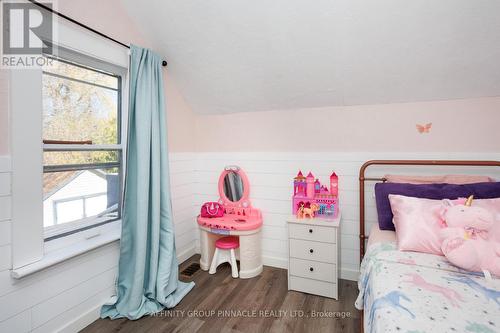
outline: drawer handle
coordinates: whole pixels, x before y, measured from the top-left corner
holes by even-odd
[[[312,249],[310,249],[309,252],[312,253],[315,251]]]
[[[309,229],[309,233],[312,233],[314,231],[311,229]]]
[[[312,273],[314,271],[313,267],[310,267],[309,271],[310,270]]]

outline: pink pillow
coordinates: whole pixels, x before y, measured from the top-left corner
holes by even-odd
[[[395,226],[398,249],[404,251],[412,251],[443,255],[441,249],[441,243],[438,235],[440,230],[443,226],[441,217],[441,213],[443,205],[441,200],[424,199],[390,194],[389,199],[393,216],[393,222]]]
[[[442,255],[441,244],[439,237],[439,231],[443,226],[442,214],[444,207],[442,200],[437,200],[417,198],[390,194],[389,199],[394,217],[393,221],[395,226],[398,249],[404,251],[411,251]],[[496,215],[500,214],[500,197],[493,199],[482,199],[474,200],[473,204],[487,209],[491,211]],[[497,222],[491,232],[496,239],[500,241],[500,223]],[[464,199],[451,200],[454,204],[463,203]]]

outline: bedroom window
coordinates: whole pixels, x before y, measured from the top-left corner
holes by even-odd
[[[45,241],[117,220],[121,217],[122,172],[121,108],[122,80],[120,73],[114,73],[104,66],[100,68],[98,59],[91,59],[87,62],[86,56],[79,55],[74,59],[50,57],[42,70],[42,91],[43,113],[42,121],[43,157],[43,223]]]

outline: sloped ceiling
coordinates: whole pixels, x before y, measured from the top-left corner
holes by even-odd
[[[152,0],[146,1],[122,0],[130,15],[153,43],[154,47],[169,61],[168,71],[174,78],[182,93],[195,112],[201,114],[243,112],[330,106],[456,99],[500,95],[500,0],[376,0],[264,0],[246,1],[238,0],[194,1]]]

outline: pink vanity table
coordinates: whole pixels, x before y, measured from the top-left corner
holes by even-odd
[[[215,250],[215,241],[219,238],[230,235],[239,237],[239,250],[235,253],[240,262],[240,267],[239,276],[242,278],[251,278],[260,274],[263,270],[261,251],[261,236],[262,218],[260,210],[256,209],[252,207],[249,199],[250,188],[248,180],[244,172],[239,167],[231,166],[224,169],[219,178],[218,187],[220,197],[219,202],[225,208],[225,216],[218,218],[204,218],[198,215],[197,220],[200,230],[200,240],[201,254],[200,265],[203,270],[208,270]]]

